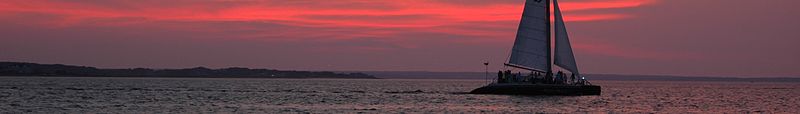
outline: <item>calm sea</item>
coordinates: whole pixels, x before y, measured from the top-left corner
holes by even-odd
[[[596,81],[592,83],[603,86],[602,96],[521,96],[499,95],[474,95],[465,93],[484,84],[483,80],[408,80],[388,79],[366,80],[331,79],[199,79],[177,78],[48,78],[26,77],[0,77],[0,112],[5,113],[131,113],[361,113],[532,113],[542,112],[547,113],[726,113],[800,113],[800,83],[746,82],[697,82],[663,81]]]

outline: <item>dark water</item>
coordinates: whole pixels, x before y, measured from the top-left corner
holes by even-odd
[[[159,78],[40,78],[18,77],[0,77],[0,113],[50,113],[54,112],[81,113],[91,112],[96,113],[307,113],[395,113],[399,112],[418,113],[515,113],[537,112],[554,113],[580,113],[584,112],[597,113],[760,113],[800,113],[800,83],[742,82],[687,82],[665,81],[597,81],[593,83],[604,86],[602,96],[518,96],[496,95],[473,95],[464,93],[483,85],[483,80],[395,80],[391,79],[373,80],[353,80],[319,79],[302,80],[288,79],[181,79]]]

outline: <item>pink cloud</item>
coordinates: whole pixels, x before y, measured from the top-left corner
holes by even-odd
[[[420,47],[403,34],[445,34],[464,37],[476,37],[471,39],[446,40],[436,40],[451,43],[479,43],[499,39],[512,39],[516,27],[513,23],[519,22],[523,1],[463,1],[423,0],[373,1],[351,0],[323,1],[252,0],[244,1],[216,0],[176,0],[167,2],[159,0],[119,1],[114,0],[90,2],[48,1],[9,0],[0,2],[0,14],[0,18],[19,18],[18,14],[32,14],[51,15],[55,18],[36,21],[26,21],[22,18],[13,20],[49,28],[60,28],[76,26],[90,26],[123,28],[128,27],[145,27],[186,31],[230,33],[223,38],[256,39],[267,41],[292,41],[317,40],[334,42],[338,40],[350,41],[358,39],[376,39],[370,40],[394,44],[401,48]],[[565,12],[565,20],[571,22],[588,22],[606,20],[617,20],[635,16],[617,13],[571,13],[601,9],[641,7],[643,5],[653,3],[653,0],[613,0],[609,1],[562,1],[561,6]],[[255,25],[225,25],[220,23],[249,23]],[[357,48],[373,50],[382,48],[371,46],[363,46]],[[268,28],[263,26],[280,26],[284,28]],[[600,49],[609,47],[592,47]]]
[[[644,5],[651,4],[657,2],[654,0],[610,0],[608,1],[598,1],[576,2],[560,2],[561,7],[563,12],[564,11],[576,11],[585,10],[604,9],[623,8],[640,7]]]
[[[198,1],[177,0],[170,3],[147,1],[128,2],[124,1],[109,1],[101,3],[86,3],[55,1],[43,1],[12,0],[0,2],[0,12],[33,13],[51,14],[64,16],[60,25],[78,24],[82,21],[92,21],[98,18],[138,18],[155,21],[264,21],[285,22],[308,26],[354,26],[377,27],[429,27],[461,22],[488,21],[502,21],[517,20],[522,7],[519,1],[514,4],[498,4],[481,6],[473,5],[462,5],[445,2],[435,2],[426,0],[410,1],[292,1],[269,0],[259,1],[226,1],[222,0]],[[651,2],[651,0],[614,0],[610,1],[566,2],[562,3],[565,12],[598,9],[637,7]],[[609,15],[625,15],[623,14],[574,14],[566,18],[570,21],[587,21],[615,19],[619,18],[608,18]],[[603,15],[607,18],[586,18]]]

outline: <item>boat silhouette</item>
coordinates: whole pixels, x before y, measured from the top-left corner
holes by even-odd
[[[527,0],[524,9],[516,37],[515,42],[503,71],[499,71],[496,79],[486,86],[475,89],[469,93],[476,94],[501,94],[524,95],[600,95],[601,91],[601,86],[593,85],[584,77],[580,75],[569,40],[567,30],[557,0],[552,0],[554,23],[551,23],[550,4],[551,0]],[[552,42],[551,39],[555,39],[555,45],[551,46]],[[515,74],[511,70],[519,71]]]

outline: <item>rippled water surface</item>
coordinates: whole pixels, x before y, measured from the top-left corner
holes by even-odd
[[[108,113],[286,113],[393,113],[401,112],[418,113],[524,113],[529,112],[562,113],[588,112],[615,113],[715,113],[721,112],[740,113],[800,113],[800,83],[745,82],[705,82],[647,81],[594,81],[595,84],[603,86],[602,96],[520,96],[498,95],[474,95],[465,93],[484,84],[483,80],[401,80],[389,79],[367,80],[327,79],[196,79],[174,78],[42,78],[20,77],[0,77],[0,112],[11,113],[47,113],[56,112],[79,113],[91,112]]]

